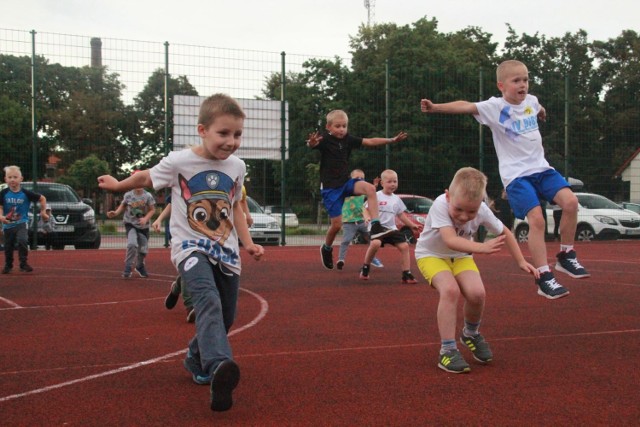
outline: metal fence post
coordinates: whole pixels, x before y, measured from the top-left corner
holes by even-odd
[[[283,50],[281,53],[281,204],[282,208],[281,217],[281,245],[286,246],[285,208],[285,198],[286,180],[285,176],[286,154],[286,84],[286,54]]]
[[[36,111],[36,55],[35,40],[36,30],[31,30],[32,40],[31,71],[31,107],[32,141],[32,180],[34,183],[34,192],[38,192],[37,180],[38,182],[37,161],[37,134]],[[32,209],[33,215],[32,240],[31,249],[37,249],[37,237],[38,223],[37,218],[38,210],[35,202],[33,204]]]

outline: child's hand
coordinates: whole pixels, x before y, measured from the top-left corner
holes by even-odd
[[[524,271],[532,274],[537,279],[541,276],[538,270],[531,264],[525,261],[521,261],[523,262],[519,263],[519,268]]]
[[[44,222],[48,221],[50,216],[49,215],[46,210],[41,210],[40,212],[40,216]]]
[[[309,134],[308,138],[306,142],[309,147],[313,148],[318,145],[321,140],[323,139],[320,133],[319,132],[315,132],[310,134]]]
[[[433,106],[434,104],[428,99],[422,99],[420,103],[421,107],[421,111],[426,113],[433,112],[434,108]]]
[[[540,105],[540,109],[537,116],[540,121],[546,121],[546,112],[545,108]]]
[[[154,231],[159,232],[160,232],[160,229],[161,221],[155,220],[151,225]]]
[[[147,225],[148,219],[144,217],[142,217],[138,219],[139,225],[143,227],[143,225],[144,227],[146,223]]]
[[[114,211],[108,211],[107,213],[107,217],[110,218],[114,218],[116,216],[116,212]]]
[[[406,132],[402,131],[395,136],[395,137],[391,139],[390,143],[395,143],[400,142],[406,139],[407,139],[408,135]]]
[[[261,245],[255,244],[253,244],[246,247],[247,252],[257,261],[259,261],[264,254],[264,249]]]
[[[119,181],[113,177],[109,175],[104,175],[97,178],[98,182],[99,188],[109,191],[114,191]]]
[[[490,254],[495,253],[500,251],[505,243],[505,235],[501,235],[497,237],[484,242],[481,244],[482,250],[476,252],[481,253]]]

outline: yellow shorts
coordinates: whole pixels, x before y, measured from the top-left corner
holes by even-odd
[[[425,257],[417,260],[417,265],[423,276],[427,279],[430,285],[435,275],[443,271],[450,271],[455,276],[464,271],[474,271],[479,272],[477,267],[473,258],[469,256],[470,257],[453,258]]]

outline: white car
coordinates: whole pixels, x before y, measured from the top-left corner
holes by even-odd
[[[265,245],[280,245],[281,239],[281,229],[278,221],[271,216],[265,213],[261,206],[253,199],[247,195],[247,202],[253,221],[253,223],[249,230],[253,241],[258,244]]]
[[[296,215],[290,207],[284,207],[285,222],[285,226],[294,228],[299,226],[299,221]],[[267,205],[264,209],[266,213],[274,217],[281,225],[282,209],[280,206],[274,205]]]
[[[576,193],[579,203],[578,220],[575,239],[581,241],[590,241],[596,239],[617,239],[623,237],[629,237],[640,236],[640,214],[624,209],[614,202],[603,196],[591,193]],[[525,220],[516,219],[514,226],[516,239],[520,242],[528,241],[529,226]],[[547,205],[546,213],[547,221],[547,233],[552,235],[554,228],[553,210]]]

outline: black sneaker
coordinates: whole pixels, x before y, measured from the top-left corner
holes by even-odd
[[[370,266],[365,264],[365,265],[362,266],[360,273],[360,279],[364,280],[368,280],[369,278]]]
[[[536,284],[539,286],[538,294],[545,297],[549,299],[555,299],[563,297],[568,296],[569,291],[557,282],[552,272],[546,272],[541,274],[539,279],[536,280]]]
[[[582,265],[578,262],[576,254],[577,253],[573,250],[566,252],[562,251],[556,255],[557,261],[555,268],[558,271],[565,273],[574,278],[586,278],[591,276]]]
[[[438,366],[439,368],[451,373],[467,373],[471,371],[470,367],[464,359],[458,349],[454,349],[443,354],[439,355],[439,361]]]
[[[415,284],[418,282],[417,281],[410,271],[406,271],[402,273],[402,283],[405,284]]]
[[[238,385],[240,377],[240,371],[238,366],[233,360],[223,360],[216,368],[212,376],[211,385],[211,389],[210,406],[212,411],[225,411],[230,409],[233,404],[232,392]]]
[[[342,270],[345,264],[346,263],[342,260],[338,260],[338,261],[336,265],[336,266],[338,270]]]
[[[191,307],[187,307],[186,309],[187,313],[186,322],[189,323],[194,323],[196,318],[196,315],[195,310]]]
[[[371,224],[370,237],[372,239],[379,238],[384,236],[393,232],[394,230],[383,227],[379,222],[375,222]]]
[[[29,265],[27,263],[23,263],[25,264],[20,265],[20,271],[23,272],[32,272],[33,270],[33,268]]]
[[[6,266],[6,264],[2,271],[2,274],[7,274],[11,272],[12,268],[11,266]]]
[[[143,263],[142,265],[135,266],[135,270],[141,278],[148,278],[148,274],[144,265]]]
[[[321,259],[322,263],[325,268],[330,270],[333,269],[332,248],[326,249],[324,244],[320,247]]]
[[[165,297],[165,307],[170,310],[174,308],[177,303],[179,296],[181,292],[181,279],[178,275],[171,285],[169,294]]]

